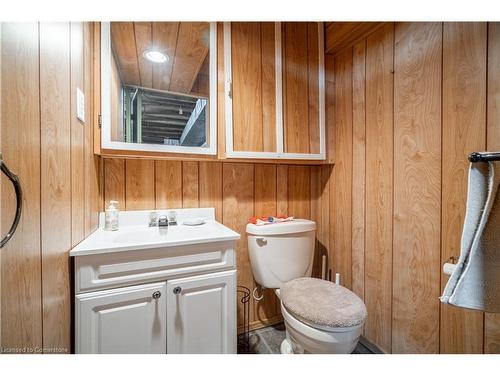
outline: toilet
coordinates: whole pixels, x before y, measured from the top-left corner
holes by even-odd
[[[352,352],[356,346],[367,315],[366,308],[362,300],[348,289],[329,281],[311,278],[314,252],[316,224],[312,220],[296,219],[292,221],[258,226],[253,224],[247,224],[249,256],[255,281],[264,288],[274,289],[280,301],[286,329],[286,337],[281,346],[281,353],[302,353],[347,354]]]

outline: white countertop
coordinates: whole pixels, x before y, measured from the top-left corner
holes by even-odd
[[[70,251],[70,256],[78,256],[117,252],[171,247],[195,244],[229,241],[235,241],[240,239],[240,235],[214,219],[214,209],[177,209],[178,225],[164,228],[154,227],[148,227],[147,220],[150,211],[130,211],[120,212],[120,229],[116,231],[104,231],[103,226],[103,213],[101,215],[99,228]],[[182,225],[183,220],[191,218],[201,218],[205,219],[205,224],[194,226]],[[155,212],[162,213],[170,210],[158,210]]]

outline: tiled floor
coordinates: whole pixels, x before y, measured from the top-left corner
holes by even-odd
[[[285,328],[284,324],[275,325],[250,332],[250,348],[248,352],[250,354],[280,354],[280,347],[281,343],[285,337]],[[353,354],[372,354],[372,352],[359,342]],[[242,337],[240,337],[240,344],[238,348],[238,353],[247,353],[244,346],[241,341]]]

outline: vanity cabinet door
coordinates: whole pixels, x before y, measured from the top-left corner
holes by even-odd
[[[167,281],[167,353],[201,354],[208,353],[218,354],[223,353],[236,353],[237,332],[236,327],[236,270],[219,273]]]
[[[166,282],[157,283],[82,294],[76,296],[75,306],[76,314],[76,353],[107,353],[111,354],[120,353],[141,354],[166,353]]]

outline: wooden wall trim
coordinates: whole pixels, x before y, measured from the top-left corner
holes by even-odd
[[[319,165],[332,164],[334,161],[318,160],[281,159],[258,159],[236,158],[232,158],[218,159],[212,156],[201,156],[186,154],[187,155],[169,153],[167,154],[159,152],[125,151],[105,149],[102,149],[101,158],[124,159],[162,160],[181,161],[186,160],[204,162],[218,162],[241,163],[277,164],[296,165]]]

